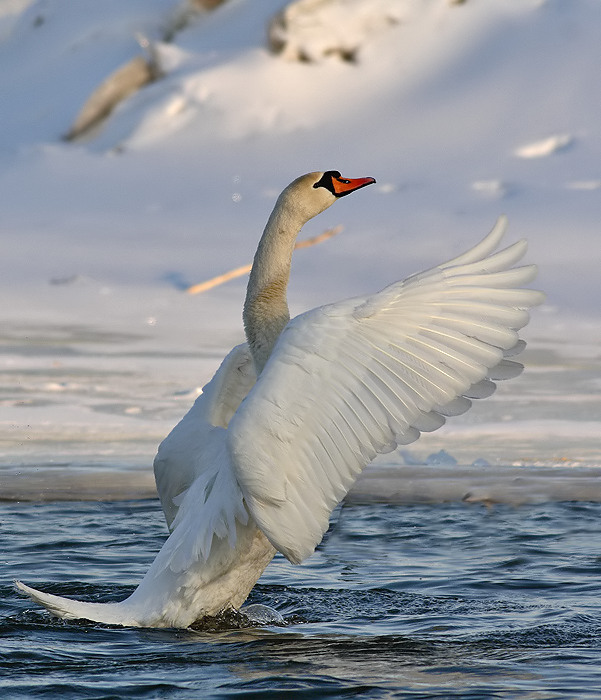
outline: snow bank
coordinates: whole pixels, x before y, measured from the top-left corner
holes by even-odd
[[[3,191],[3,296],[19,303],[19,315],[64,312],[73,321],[110,320],[98,295],[110,287],[124,313],[138,314],[149,292],[170,297],[174,280],[193,283],[249,261],[274,197],[297,173],[332,166],[354,175],[374,175],[378,189],[337,206],[310,226],[310,233],[337,223],[348,223],[344,236],[318,250],[297,255],[291,296],[298,308],[377,288],[466,248],[487,231],[502,210],[510,216],[510,236],[530,238],[532,259],[541,265],[539,285],[550,295],[546,315],[539,313],[535,332],[553,338],[572,329],[575,316],[598,319],[597,268],[601,140],[598,113],[601,6],[589,0],[566,3],[514,0],[449,4],[446,0],[354,2],[346,14],[342,36],[361,44],[360,60],[350,63],[310,44],[338,38],[331,25],[340,3],[304,3],[316,8],[287,30],[298,51],[320,52],[320,63],[289,62],[267,50],[267,27],[287,4],[281,0],[231,0],[163,41],[181,5],[173,0],[67,4],[52,0],[31,3],[0,44],[3,128],[0,137],[0,175]],[[92,140],[76,146],[61,141],[87,97],[113,71],[140,54],[139,35],[148,38],[161,56],[165,77],[124,100]],[[243,281],[196,304],[210,304],[232,329],[239,328],[239,310],[230,313],[228,296],[242,297]],[[47,286],[52,279],[73,279],[70,295],[83,301],[64,304],[64,291]],[[94,295],[81,288],[90,279],[98,282]],[[189,308],[181,295],[174,305]],[[369,34],[365,27],[387,25]],[[589,338],[600,339],[591,326]]]
[[[333,167],[351,176],[374,175],[377,185],[344,200],[307,226],[306,237],[342,222],[346,230],[335,239],[295,255],[289,298],[293,313],[340,298],[370,292],[459,253],[484,235],[502,211],[510,216],[509,240],[526,237],[548,299],[524,333],[530,347],[525,375],[439,433],[421,439],[426,455],[446,448],[463,465],[482,459],[495,464],[599,464],[595,430],[601,418],[598,396],[600,317],[601,128],[599,124],[601,3],[596,0],[472,0],[459,4],[441,0],[353,0],[341,24],[339,2],[302,2],[307,14],[284,13],[285,0],[232,0],[182,26],[180,0],[77,0],[5,0],[0,9],[0,114],[0,186],[3,193],[0,358],[4,374],[0,412],[4,465],[49,466],[62,448],[75,464],[112,464],[102,447],[135,466],[149,465],[156,443],[188,408],[181,395],[205,383],[225,352],[240,340],[244,278],[194,298],[183,294],[184,287],[249,262],[277,193],[299,173]],[[110,74],[142,53],[140,37],[152,44],[165,75],[121,102],[103,125],[84,142],[66,143],[63,138],[87,98]],[[278,18],[282,52],[278,55],[269,48],[268,27]]]

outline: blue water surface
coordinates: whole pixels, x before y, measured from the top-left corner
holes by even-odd
[[[285,626],[202,631],[113,628],[89,622],[56,620],[13,591],[13,577],[56,593],[101,601],[124,598],[141,578],[166,535],[158,501],[111,503],[0,504],[3,577],[0,600],[0,696],[4,698],[283,698],[601,698],[601,503],[548,503],[516,507],[449,504],[431,506],[347,505],[340,509],[325,542],[303,566],[293,566],[278,555],[251,595],[250,601],[268,605],[283,613]]]

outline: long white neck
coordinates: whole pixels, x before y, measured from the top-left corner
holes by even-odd
[[[265,228],[254,258],[249,280],[243,314],[244,325],[247,339],[258,375],[266,363],[281,332],[290,319],[286,293],[289,279],[292,255],[296,238],[306,219],[300,212],[289,206],[284,191],[278,200]]]

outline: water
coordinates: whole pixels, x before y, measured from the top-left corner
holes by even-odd
[[[54,592],[97,600],[117,599],[128,594],[145,571],[165,536],[162,515],[156,500],[105,503],[1,504],[2,582],[0,609],[0,695],[7,698],[53,697],[118,698],[263,697],[470,698],[601,698],[601,556],[599,540],[600,503],[557,502],[488,508],[480,504],[398,505],[346,505],[335,515],[333,527],[315,555],[299,568],[277,556],[253,592],[249,601],[269,605],[284,615],[285,626],[219,630],[214,632],[109,628],[95,623],[58,621],[13,592],[10,580],[17,577]]]

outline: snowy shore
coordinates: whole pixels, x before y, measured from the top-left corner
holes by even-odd
[[[597,437],[601,423],[600,375],[601,145],[600,3],[593,1],[495,0],[454,4],[446,0],[350,2],[343,25],[326,13],[313,17],[312,32],[291,34],[289,55],[272,53],[266,39],[269,22],[287,2],[231,0],[164,39],[181,2],[158,0],[62,3],[58,0],[13,0],[0,7],[0,115],[0,167],[2,263],[0,321],[0,481],[7,497],[20,471],[35,490],[43,475],[98,474],[97,485],[110,471],[126,472],[143,494],[151,494],[150,465],[158,443],[183,414],[229,348],[242,339],[241,311],[244,277],[199,296],[185,295],[184,288],[249,261],[277,193],[300,172],[335,167],[351,176],[374,175],[378,185],[338,204],[306,228],[305,237],[340,223],[345,231],[330,241],[296,254],[289,296],[292,311],[370,291],[449,258],[481,238],[503,211],[510,218],[509,242],[525,236],[531,242],[527,260],[541,267],[536,285],[549,296],[524,333],[529,345],[524,376],[501,386],[496,395],[396,457],[396,468],[409,470],[442,450],[472,469],[549,466],[565,480],[565,468],[599,467],[601,455]],[[139,36],[152,44],[161,62],[162,78],[132,94],[86,140],[63,141],[83,103],[107,76],[142,53]],[[341,37],[353,37],[352,61],[338,50]]]

